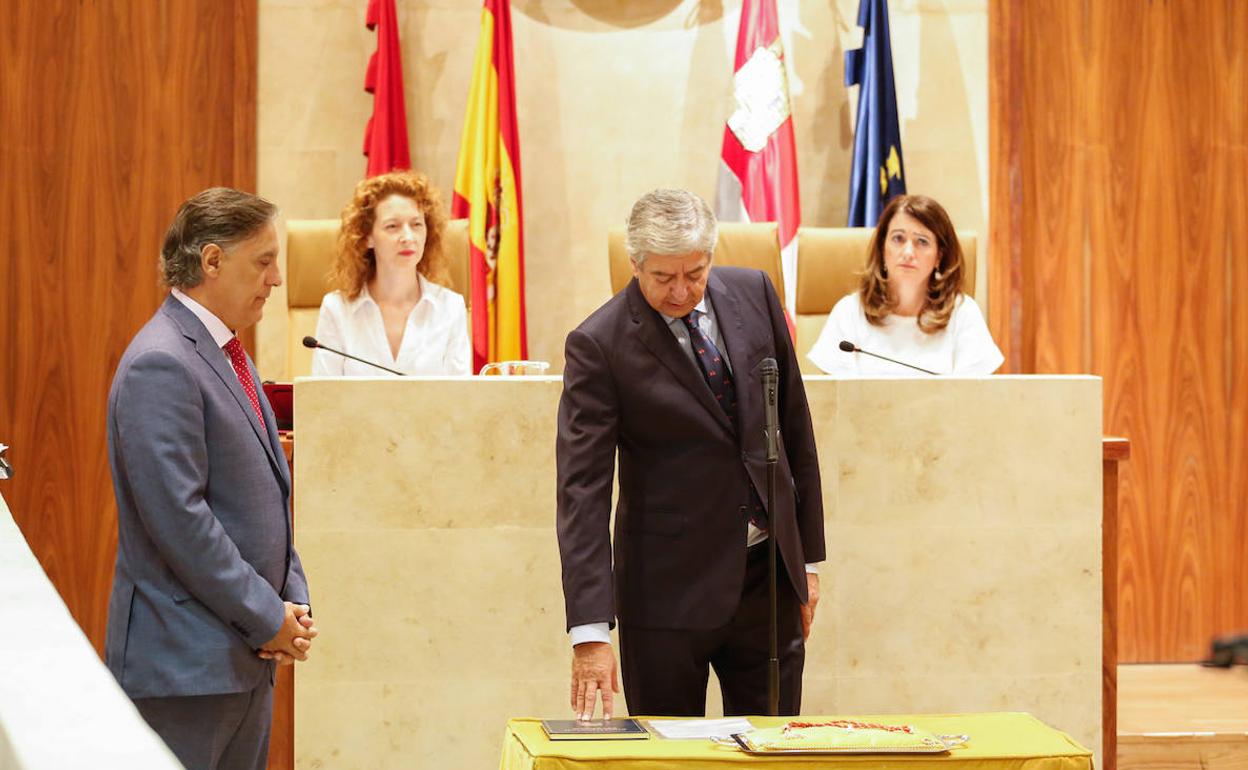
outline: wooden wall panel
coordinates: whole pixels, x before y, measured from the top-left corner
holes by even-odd
[[[1081,330],[1085,319],[1082,292],[1084,220],[1076,216],[1030,216],[1031,212],[1085,211],[1089,192],[1083,183],[1086,177],[1085,158],[1077,139],[1087,131],[1086,89],[1071,86],[1079,82],[1086,67],[1082,45],[1052,57],[1049,49],[1025,44],[1021,65],[1028,74],[1022,96],[1022,146],[1025,154],[1030,147],[1042,146],[1048,148],[1043,159],[1043,174],[1023,173],[1021,193],[1026,204],[1021,233],[1026,255],[1067,255],[1071,258],[1025,258],[1023,264],[1023,301],[1033,310],[1024,329],[1031,332],[1023,348],[1031,354],[1031,367],[1042,372],[1085,372]],[[1085,27],[1079,3],[1055,3],[1048,13],[1027,15],[1022,23],[1024,40],[1081,40]],[[1030,172],[1031,157],[1023,155],[1024,170]],[[1035,72],[1045,72],[1045,77],[1031,77]]]
[[[1023,307],[1022,248],[1022,100],[1015,97],[1023,92],[1022,41],[1023,13],[1012,0],[999,0],[989,7],[989,186],[990,208],[989,246],[990,268],[987,275],[990,300],[987,321],[1005,358],[1001,372],[1018,372],[1022,361],[1029,358],[1023,349],[1022,318],[1017,309]]]
[[[1229,431],[1231,438],[1226,447],[1231,482],[1228,499],[1235,527],[1227,533],[1228,546],[1242,550],[1248,541],[1248,441],[1243,437],[1248,437],[1248,301],[1243,301],[1248,292],[1248,49],[1243,36],[1248,27],[1248,5],[1235,2],[1228,11],[1228,22],[1219,42],[1227,63],[1228,122],[1232,129],[1223,146],[1227,176],[1231,180],[1228,192],[1227,258],[1231,321],[1227,344],[1230,361]],[[1223,626],[1235,626],[1248,612],[1248,592],[1241,589],[1248,585],[1248,559],[1241,558],[1226,591],[1238,597],[1237,616],[1223,619]]]
[[[115,507],[105,447],[106,398],[113,371],[128,341],[153,312],[161,298],[155,265],[163,232],[181,200],[207,186],[223,184],[254,190],[256,0],[187,0],[175,3],[52,0],[40,3],[6,3],[0,46],[0,233],[4,247],[0,268],[0,442],[9,444],[16,476],[0,486],[19,525],[91,643],[102,650],[115,547]]]
[[[1119,580],[1119,648],[1122,662],[1196,660],[1205,654],[1211,635],[1248,629],[1248,603],[1239,587],[1248,584],[1248,483],[1243,469],[1248,441],[1248,322],[1245,181],[1245,58],[1241,41],[1248,27],[1245,4],[1226,1],[1138,3],[1133,0],[1085,0],[1077,2],[1003,0],[990,8],[1020,30],[1012,35],[1002,23],[992,22],[992,118],[997,124],[991,162],[1018,168],[1013,188],[997,183],[989,192],[995,251],[992,270],[1021,275],[1022,288],[1001,280],[993,286],[993,333],[1017,336],[1009,370],[1042,373],[1090,371],[1105,378],[1105,433],[1130,438],[1133,456],[1121,469]]]

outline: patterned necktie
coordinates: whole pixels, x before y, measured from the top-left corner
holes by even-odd
[[[688,330],[695,357],[712,393],[735,429],[737,416],[735,386],[730,373],[719,351],[710,338],[703,334],[698,325],[698,319],[705,314],[695,309],[681,319]]]
[[[241,343],[237,337],[232,337],[223,349],[229,358],[240,383],[248,397],[261,425],[265,425],[264,419],[255,385],[249,369],[245,352]]]
[[[692,348],[699,366],[715,398],[725,412],[734,429],[737,429],[737,400],[733,378],[720,352],[711,339],[701,331],[698,325],[698,319],[705,314],[695,309],[681,319],[689,332]],[[750,484],[751,502],[748,520],[760,530],[767,531],[767,518],[759,495],[752,482]]]

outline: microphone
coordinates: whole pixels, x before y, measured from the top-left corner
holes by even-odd
[[[937,372],[931,371],[918,366],[900,361],[868,351],[858,347],[853,343],[847,340],[842,340],[839,344],[840,350],[849,353],[857,352],[912,369],[931,375],[940,376]]]
[[[332,353],[399,376],[406,376],[404,373],[332,348],[325,346],[320,343],[313,336],[305,336],[302,341],[303,345],[308,348],[325,350]]]
[[[779,374],[776,359],[768,357],[763,359],[759,366],[763,388],[764,402],[764,430],[766,441],[766,494],[765,505],[769,518],[775,514],[775,480],[778,461],[778,396]],[[768,537],[769,653],[767,662],[768,682],[768,715],[779,716],[778,606],[777,601],[777,549],[775,533]]]
[[[766,459],[769,463],[778,461],[778,393],[779,375],[777,361],[769,357],[762,360],[760,367],[764,398],[764,429],[766,441]]]

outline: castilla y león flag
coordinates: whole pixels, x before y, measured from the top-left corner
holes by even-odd
[[[775,0],[744,0],[738,33],[733,82],[734,108],[724,131],[717,197],[717,215],[726,221],[777,222],[780,242],[786,310],[793,313],[796,285],[796,235],[800,220],[797,166],[787,78]]]
[[[366,14],[366,27],[377,30],[377,48],[370,60],[365,81],[365,91],[374,94],[374,108],[365,132],[364,153],[368,158],[367,176],[373,176],[393,170],[410,168],[410,162],[404,99],[401,56],[395,0],[370,0]]]
[[[527,359],[520,160],[516,117],[510,0],[485,0],[457,167],[451,216],[469,219],[471,302],[474,372],[488,362]]]

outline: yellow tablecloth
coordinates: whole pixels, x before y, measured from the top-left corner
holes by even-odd
[[[499,770],[660,770],[701,770],[705,768],[717,770],[744,763],[766,764],[768,770],[855,765],[869,762],[873,768],[919,770],[1092,770],[1092,753],[1065,734],[1049,727],[1027,713],[989,713],[941,715],[861,715],[830,717],[802,716],[810,722],[837,717],[892,724],[910,724],[938,734],[968,734],[968,745],[943,755],[868,755],[756,757],[702,740],[664,740],[655,736],[645,741],[548,741],[538,719],[511,719],[507,726]],[[784,723],[788,718],[750,717],[757,727]]]

